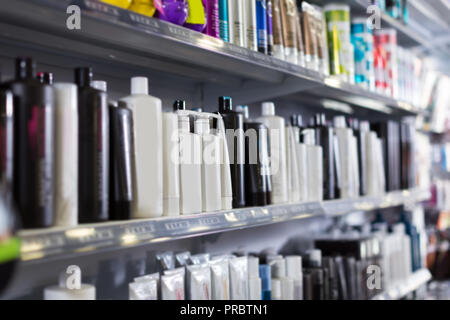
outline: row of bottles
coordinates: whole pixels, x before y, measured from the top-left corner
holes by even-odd
[[[35,63],[29,58],[17,58],[16,79],[1,84],[1,165],[0,181],[12,190],[25,228],[37,228],[137,218],[151,218],[192,214],[253,206],[349,198],[367,195],[377,196],[387,191],[414,187],[413,129],[411,125],[390,121],[374,125],[341,116],[335,117],[332,125],[319,113],[308,126],[304,125],[301,115],[293,115],[289,124],[284,118],[276,115],[274,102],[263,102],[260,117],[250,119],[248,106],[233,107],[231,97],[219,97],[218,111],[214,113],[186,110],[186,102],[175,100],[173,112],[163,112],[161,99],[149,95],[147,77],[131,78],[131,94],[116,101],[108,101],[107,84],[103,81],[93,81],[92,68],[76,68],[75,83],[54,83],[52,74],[35,72]]]

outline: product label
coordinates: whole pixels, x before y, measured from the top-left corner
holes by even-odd
[[[283,31],[284,43],[286,47],[293,48],[297,48],[297,43],[296,32],[297,28],[296,24],[299,23],[297,17],[298,17],[296,4],[294,0],[281,0],[281,9],[283,25]]]

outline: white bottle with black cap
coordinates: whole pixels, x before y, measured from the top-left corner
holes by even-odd
[[[271,166],[270,171],[272,174],[272,203],[275,204],[284,203],[288,202],[287,165],[285,119],[275,115],[275,106],[273,102],[264,102],[262,105],[262,116],[256,120],[266,125],[269,130]]]
[[[133,218],[153,218],[162,216],[163,212],[163,150],[162,145],[163,141],[162,116],[162,104],[161,100],[148,94],[148,79],[145,77],[135,77],[131,79],[131,95],[121,99],[133,113],[134,126],[135,160],[135,189],[136,193]]]
[[[308,192],[308,201],[323,201],[323,154],[322,147],[315,144],[315,131],[312,129],[307,129],[302,132],[304,144],[306,145],[307,157],[307,163],[308,173],[307,180],[309,185]]]
[[[185,215],[201,213],[203,208],[202,195],[202,140],[200,135],[191,132],[190,117],[187,115],[178,114],[180,150],[179,158],[180,162],[180,211],[182,215]],[[177,100],[174,104],[174,111],[181,110],[185,110],[185,102],[181,100]]]
[[[352,165],[353,164],[352,157],[353,134],[352,130],[346,127],[346,121],[344,116],[335,116],[334,119],[334,130],[339,148],[339,155],[338,153],[340,168],[340,177],[341,175],[340,184],[341,189],[340,192],[341,198],[348,198],[353,196],[354,186],[353,170]]]
[[[195,121],[195,133],[201,136],[202,148],[202,202],[203,212],[212,212],[221,210],[222,206],[221,189],[221,174],[220,157],[221,153],[220,148],[220,138],[210,133],[210,121],[209,116],[200,113]]]

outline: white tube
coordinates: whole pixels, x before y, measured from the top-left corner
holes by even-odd
[[[249,291],[249,295],[248,293],[249,300],[261,300],[262,298],[262,284],[261,280],[259,276],[259,259],[256,257],[248,257],[248,277]]]
[[[308,200],[309,188],[307,158],[307,146],[302,143],[297,143],[296,146],[297,163],[298,167],[299,183],[299,191],[300,197],[299,201],[304,202]]]
[[[304,137],[304,141],[307,147],[307,159],[308,175],[307,180],[309,185],[308,200],[311,201],[323,201],[323,156],[322,147],[315,145],[314,130],[308,129],[303,131]]]
[[[256,1],[241,1],[242,8],[244,15],[244,26],[246,42],[246,47],[251,50],[258,51],[257,36],[256,8]]]
[[[76,226],[78,222],[78,122],[78,113],[77,106],[78,94],[76,85],[67,83],[57,83],[54,85],[55,99],[55,138],[56,160],[56,168],[55,173],[56,177],[55,194],[55,226],[71,227]]]
[[[228,144],[226,142],[226,133],[223,119],[218,119],[218,128],[216,134],[220,140],[220,150],[221,154],[220,158],[221,160],[221,183],[222,205],[222,210],[228,210],[232,209],[232,202],[233,198],[231,178],[230,163],[228,148]]]
[[[230,275],[230,290],[231,300],[248,300],[248,264],[247,257],[240,257],[229,260]]]
[[[296,144],[293,129],[291,126],[286,126],[286,139],[287,161],[287,172],[288,182],[289,202],[296,203],[300,201],[300,187],[298,167],[298,160],[296,150]]]
[[[340,182],[341,184],[341,198],[348,198],[352,197],[353,184],[352,167],[351,152],[352,136],[352,129],[346,128],[345,117],[339,116],[334,118],[335,129],[334,130],[338,142],[339,148],[339,158],[341,178]]]
[[[202,137],[202,202],[203,212],[209,212],[218,211],[222,209],[221,186],[220,148],[220,139],[216,136],[210,133],[210,123],[209,118],[200,118],[195,121],[195,133]]]
[[[230,42],[234,44],[242,47],[246,47],[245,41],[244,30],[244,22],[243,7],[241,4],[242,0],[229,0],[229,8],[230,30]]]
[[[281,296],[282,300],[294,300],[294,280],[291,278],[286,277],[281,279],[281,290],[282,294]]]
[[[279,279],[271,279],[271,290],[272,288],[271,295],[271,300],[281,300],[282,298],[282,293],[281,280]]]
[[[178,116],[173,113],[163,113],[163,166],[164,172],[163,181],[164,179],[163,188],[163,204],[164,216],[177,216],[180,214],[180,210],[179,206],[180,202],[179,166],[179,146],[178,123]]]

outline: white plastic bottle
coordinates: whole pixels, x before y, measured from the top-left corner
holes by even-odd
[[[229,21],[230,31],[230,41],[231,43],[242,47],[246,47],[245,41],[244,30],[244,15],[243,8],[245,8],[241,5],[242,0],[228,0],[229,2],[228,9],[229,7],[229,17],[230,23]]]
[[[295,137],[294,136],[294,128],[289,125],[286,128],[286,134],[287,166],[288,189],[289,197],[289,202],[294,203],[298,203],[300,200],[300,187],[299,174],[298,170],[299,168],[297,154]]]
[[[202,159],[201,136],[190,132],[190,116],[178,115],[179,127],[180,151],[180,212],[184,215],[194,214],[202,212]]]
[[[256,1],[250,1],[241,1],[241,5],[243,6],[244,20],[244,28],[246,41],[246,47],[251,50],[258,51],[257,29],[256,16]]]
[[[145,77],[135,77],[131,79],[131,95],[122,99],[132,111],[134,123],[135,161],[135,186],[136,194],[134,207],[133,218],[153,218],[162,216],[163,212],[163,177],[162,124],[162,105],[161,100],[148,94],[148,79]]]
[[[179,206],[180,202],[179,167],[179,145],[178,122],[178,116],[173,113],[163,113],[163,171],[164,169],[163,178],[163,208],[164,216],[177,216],[180,214],[180,210]]]
[[[217,116],[216,128],[215,128],[213,133],[219,138],[220,144],[221,178],[221,190],[222,206],[222,210],[228,210],[232,209],[232,203],[233,197],[231,177],[230,160],[229,158],[228,145],[226,142],[226,134],[225,127],[223,119],[219,116]]]
[[[302,260],[301,256],[288,256],[285,258],[286,262],[286,271],[287,277],[293,279],[294,288],[293,293],[293,300],[303,300],[303,281],[302,264]]]
[[[297,161],[298,171],[297,169],[299,184],[299,201],[304,202],[308,201],[308,194],[309,190],[308,176],[307,153],[307,147],[304,143],[300,143],[300,128],[294,128],[294,134],[296,138],[296,145],[295,143]]]
[[[78,94],[76,85],[68,83],[54,83],[55,99],[55,151],[56,165],[55,172],[56,178],[55,191],[55,226],[71,227],[76,226],[78,222],[78,121]]]
[[[315,144],[315,133],[313,129],[307,129],[303,131],[304,141],[306,148],[307,156],[308,178],[307,178],[309,186],[308,189],[308,201],[323,201],[323,154],[322,147]]]
[[[353,196],[353,192],[354,188],[353,168],[352,167],[353,163],[351,155],[352,153],[352,139],[353,135],[352,130],[346,127],[346,122],[345,117],[341,116],[336,116],[334,119],[334,131],[338,142],[339,148],[339,155],[338,153],[340,168],[340,185],[341,189],[340,192],[341,198],[348,198]]]
[[[210,129],[210,120],[208,116],[204,117],[200,116],[195,122],[195,133],[201,136],[202,140],[202,204],[203,212],[209,212],[218,211],[222,209],[221,192],[221,184],[220,149],[220,139],[215,135],[211,134]]]
[[[275,204],[284,203],[288,202],[289,196],[288,192],[286,150],[285,120],[281,117],[275,116],[275,106],[273,102],[264,102],[262,105],[262,116],[256,120],[267,126],[269,132],[270,144],[270,158],[271,166],[270,171],[272,174],[272,203]]]

